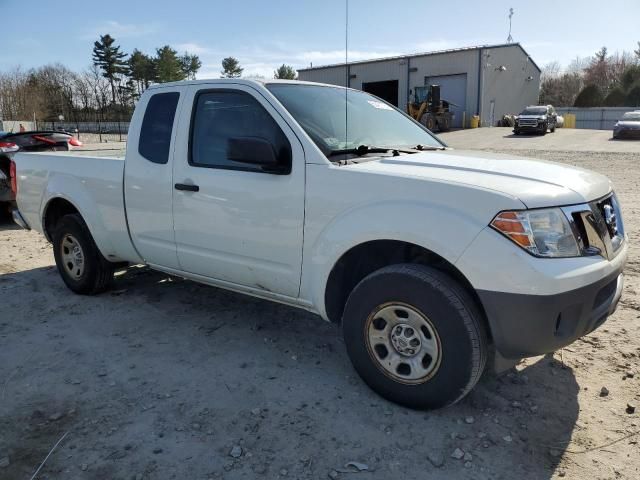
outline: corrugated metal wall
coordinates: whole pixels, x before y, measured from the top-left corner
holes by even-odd
[[[576,128],[581,129],[611,130],[617,121],[627,112],[636,110],[640,110],[640,106],[636,108],[626,107],[584,108],[568,107],[560,107],[556,109],[560,115],[564,115],[569,113],[576,115]]]
[[[469,125],[470,117],[477,113],[478,85],[478,50],[467,50],[411,58],[410,66],[417,70],[411,73],[411,88],[416,86],[425,85],[425,81],[430,77],[466,74],[467,79],[466,84],[466,90],[465,115],[467,127]],[[441,98],[445,100],[449,98],[445,88],[441,93]],[[461,126],[462,119],[456,119],[456,125],[459,120]]]
[[[336,66],[321,68],[310,70],[299,70],[299,80],[315,82],[341,86],[346,86],[346,67],[344,66]]]
[[[406,91],[407,83],[406,79],[407,71],[407,59],[393,59],[391,60],[367,63],[363,64],[352,64],[350,67],[350,73],[351,77],[350,84],[350,88],[362,89],[362,83],[391,80],[398,80],[398,106],[402,109],[406,108],[407,89]]]
[[[540,73],[534,64],[528,58],[519,47],[507,47],[483,49],[483,73],[481,82],[483,94],[481,109],[483,126],[494,125],[506,114],[517,114],[526,106],[538,103],[540,83]]]

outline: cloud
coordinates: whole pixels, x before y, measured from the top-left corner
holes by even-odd
[[[426,52],[446,50],[463,47],[470,45],[467,43],[463,43],[442,39],[431,41],[418,43],[415,47],[415,52]]]
[[[312,63],[316,65],[324,65],[344,62],[345,56],[344,50],[303,50],[297,51],[276,46],[272,49],[256,48],[224,53],[207,49],[198,50],[188,47],[201,46],[197,44],[181,44],[177,46],[179,51],[185,50],[200,55],[204,65],[196,77],[201,79],[212,78],[218,78],[220,74],[222,57],[233,56],[237,58],[244,69],[243,77],[259,77],[272,78],[275,70],[283,64],[290,65],[297,69],[307,67]],[[349,50],[349,61],[355,61],[400,55],[395,51],[380,49],[370,51],[360,50]]]
[[[187,52],[191,54],[204,55],[213,53],[213,50],[208,47],[199,44],[194,42],[187,42],[185,43],[180,43],[175,45],[175,49],[180,52]]]
[[[110,21],[106,21],[96,26],[82,36],[82,39],[94,39],[102,35],[109,34],[116,39],[121,38],[146,36],[158,32],[160,27],[158,23],[138,24],[127,24],[112,20]]]
[[[195,42],[191,42],[175,45],[178,50],[198,54],[201,58],[203,66],[197,76],[201,79],[220,77],[221,63],[223,57],[232,56],[237,58],[244,69],[243,77],[259,76],[271,79],[275,70],[284,63],[297,69],[309,67],[343,63],[345,59],[345,51],[341,49],[296,49],[283,43],[273,42],[256,47],[224,51],[211,49]],[[450,49],[473,45],[473,42],[455,41],[441,39],[412,45],[405,52],[383,46],[378,46],[369,50],[349,50],[348,55],[349,61],[360,61],[416,53]]]
[[[345,61],[345,50],[317,51],[305,51],[291,54],[291,58],[298,62],[306,64],[312,63],[323,64],[341,63]],[[393,51],[374,51],[348,50],[348,57],[349,61],[355,61],[373,59],[385,57],[401,55],[401,53]]]

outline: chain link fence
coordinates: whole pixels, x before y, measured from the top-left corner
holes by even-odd
[[[57,122],[47,122],[39,121],[37,124],[37,130],[63,130],[72,134],[85,144],[92,143],[126,142],[127,138],[127,134],[130,122],[119,121],[111,122],[67,122],[63,121]]]

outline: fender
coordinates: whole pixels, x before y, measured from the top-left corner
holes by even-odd
[[[119,183],[115,192],[113,182],[106,182],[89,192],[85,183],[78,177],[57,173],[52,173],[49,178],[42,198],[40,218],[44,230],[44,221],[48,207],[54,199],[61,198],[72,204],[78,211],[87,225],[98,248],[104,257],[110,261],[116,262],[120,261],[143,262],[133,248],[128,235],[128,229],[124,215],[124,204],[122,198],[122,187]],[[96,202],[94,197],[100,199],[100,203]]]
[[[346,211],[331,220],[319,233],[311,245],[305,248],[301,288],[301,297],[310,299],[318,313],[327,321],[324,298],[325,290],[330,273],[340,258],[352,248],[369,241],[380,240],[395,240],[415,244],[435,253],[453,264],[476,237],[486,227],[485,218],[474,218],[461,209],[434,203],[401,201],[386,201],[357,207]]]

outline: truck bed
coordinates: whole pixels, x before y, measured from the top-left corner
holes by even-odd
[[[131,260],[137,257],[129,237],[125,214],[123,191],[124,157],[118,156],[108,156],[115,151],[86,152],[75,151],[71,152],[37,153],[17,153],[14,158],[17,170],[18,186],[17,204],[20,211],[31,228],[44,233],[44,221],[47,207],[53,199],[69,200],[73,198],[73,205],[81,214],[92,232],[95,242],[105,257],[112,261]]]

